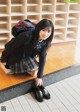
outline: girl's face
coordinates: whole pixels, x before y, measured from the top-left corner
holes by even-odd
[[[43,29],[39,32],[39,39],[41,40],[45,40],[51,35],[52,29],[51,27],[47,27]]]

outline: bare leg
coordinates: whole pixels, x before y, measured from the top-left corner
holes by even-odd
[[[30,71],[32,72],[26,72],[28,73],[32,76],[37,76],[38,69],[34,70]]]
[[[0,65],[4,72],[9,75],[10,75],[14,73],[10,70],[12,69],[6,69],[4,65],[1,63],[0,64]]]

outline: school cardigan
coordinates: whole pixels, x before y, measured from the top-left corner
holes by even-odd
[[[6,62],[8,66],[13,65],[17,62],[19,62],[23,57],[24,52],[26,56],[31,56],[33,59],[38,53],[39,59],[39,69],[37,75],[38,78],[42,78],[43,77],[43,73],[46,60],[46,54],[47,56],[46,49],[45,45],[47,44],[44,44],[44,45],[39,52],[33,53],[34,47],[33,49],[34,36],[34,32],[32,31],[27,31],[26,33],[26,31],[21,33],[17,36],[15,37],[17,38],[13,38],[12,41],[11,41],[9,46],[7,48],[6,46],[3,52],[2,51],[1,62]]]

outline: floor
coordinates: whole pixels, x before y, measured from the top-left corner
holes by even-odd
[[[0,112],[4,111],[7,112],[80,112],[80,74],[73,76],[69,78],[67,78],[63,80],[46,87],[50,93],[51,95],[51,99],[48,100],[44,99],[45,100],[41,103],[35,100],[34,95],[33,96],[32,92],[18,97],[2,103],[0,105]]]

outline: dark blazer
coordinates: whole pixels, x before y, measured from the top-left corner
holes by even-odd
[[[6,62],[8,66],[15,64],[15,63],[20,61],[22,59],[24,51],[26,56],[31,56],[31,54],[33,50],[33,44],[34,36],[34,32],[30,31],[25,32],[27,31],[21,33],[15,38],[11,38],[13,39],[9,42],[9,46],[8,43],[5,45],[5,48],[3,52],[2,51],[1,62]],[[44,69],[44,67],[46,60],[46,54],[47,56],[46,50],[44,45],[43,49],[42,47],[39,53],[38,52],[39,58],[39,69],[37,74],[38,76],[36,77],[41,78],[42,78]],[[35,56],[36,55],[32,56],[35,57]],[[7,46],[8,44],[8,48]]]

